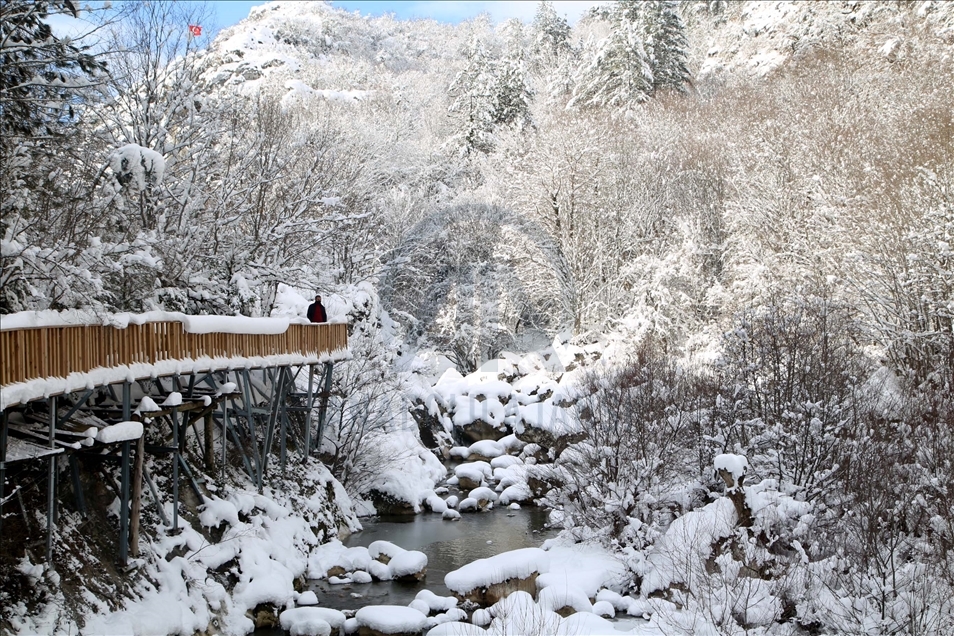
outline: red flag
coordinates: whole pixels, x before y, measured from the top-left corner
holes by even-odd
[[[189,30],[192,36],[196,37],[201,36],[202,31],[202,27],[198,25],[189,25]]]

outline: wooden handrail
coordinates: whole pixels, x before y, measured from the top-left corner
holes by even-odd
[[[194,360],[202,358],[245,358],[292,354],[311,356],[347,349],[347,326],[343,324],[291,324],[285,332],[277,334],[186,333],[181,322],[152,322],[123,328],[97,325],[42,327],[6,330],[0,330],[0,386],[42,378],[66,377],[72,373],[86,373],[98,368],[109,368],[137,364],[151,365],[166,360]]]

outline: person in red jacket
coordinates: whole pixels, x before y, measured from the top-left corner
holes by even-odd
[[[321,296],[316,294],[314,302],[308,307],[306,315],[312,323],[322,323],[327,322],[327,316],[326,311],[323,305]]]

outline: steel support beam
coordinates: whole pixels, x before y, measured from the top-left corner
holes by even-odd
[[[179,463],[178,459],[179,455],[179,413],[177,407],[172,407],[173,433],[173,446],[174,448],[172,461],[173,465],[173,511],[172,524],[171,528],[173,532],[178,532],[178,516],[179,494]],[[176,376],[175,381],[176,386],[178,386],[178,379]]]
[[[122,445],[121,476],[120,517],[119,562],[123,567],[128,563],[129,540],[129,508],[130,486],[130,457],[131,447],[129,441],[123,441]],[[129,421],[132,415],[131,400],[131,385],[128,381],[123,383],[122,392],[123,421]]]
[[[221,401],[222,413],[222,420],[221,443],[222,447],[221,470],[220,475],[223,480],[225,479],[227,462],[227,446],[228,438],[227,434],[228,422],[228,400],[224,396]]]
[[[263,475],[262,462],[258,448],[258,442],[255,427],[252,401],[251,396],[252,391],[250,374],[248,369],[244,369],[242,373],[243,380],[242,385],[243,398],[249,430],[255,468],[255,475],[254,480],[260,492],[262,487],[262,479]]]
[[[53,525],[55,498],[55,476],[56,470],[55,455],[51,454],[48,460],[47,517],[46,560],[48,564],[52,564],[53,538]],[[56,395],[49,398],[48,404],[50,410],[49,417],[49,449],[54,449],[55,430],[56,420]]]
[[[187,463],[181,454],[175,453],[178,461],[186,475],[188,481],[190,485],[200,502],[200,503],[204,503],[205,499],[192,472]]]
[[[320,395],[320,401],[319,418],[316,443],[319,448],[323,437],[324,428],[326,420],[327,407],[330,396],[334,363],[329,361],[325,363],[323,389]]]
[[[308,388],[306,399],[305,424],[305,438],[304,448],[302,452],[302,463],[306,463],[311,452],[312,448],[311,424],[314,396],[313,385],[315,370],[315,364],[309,364]]]
[[[5,409],[0,416],[0,537],[3,536],[2,530],[3,522],[3,504],[5,500],[6,459],[7,447],[7,436],[8,414]]]
[[[124,566],[128,564],[129,541],[129,508],[130,486],[130,466],[131,444],[129,441],[122,442],[121,461],[121,491],[120,514],[120,530],[119,559],[120,565]]]
[[[59,418],[59,424],[61,425],[67,422],[86,402],[93,393],[94,393],[95,389],[88,389],[84,394],[67,412],[62,418]]]
[[[157,508],[158,513],[163,523],[168,526],[169,525],[169,521],[164,512],[162,504],[155,485],[148,468],[144,468],[144,475],[145,479]]]

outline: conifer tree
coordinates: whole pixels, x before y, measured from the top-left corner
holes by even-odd
[[[609,10],[593,15],[607,18],[611,23],[612,32],[609,37],[590,46],[592,52],[587,63],[579,71],[571,104],[579,106],[605,106],[625,108],[632,104],[644,101],[657,90],[667,88],[683,91],[690,75],[686,65],[686,51],[688,44],[676,2],[669,0],[620,0]]]
[[[71,0],[38,0],[31,2],[20,0],[5,0],[0,6],[0,132],[6,143],[19,139],[57,134],[73,117],[74,102],[79,92],[92,85],[105,68],[104,62],[88,52],[88,48],[54,35],[47,20],[51,15],[64,14],[78,17],[78,10]]]
[[[517,56],[494,60],[481,41],[475,40],[467,52],[468,64],[455,78],[448,91],[454,99],[449,110],[462,116],[460,137],[467,152],[475,151],[488,152],[493,148],[492,134],[495,126],[524,124],[529,119],[529,106],[532,95],[526,79],[522,60]]]
[[[686,52],[688,44],[683,23],[678,13],[678,4],[672,0],[649,0],[637,4],[639,13],[638,18],[644,32],[645,47],[653,74],[653,91],[667,88],[683,91],[690,77],[686,64]]]
[[[587,46],[591,51],[588,60],[577,73],[576,83],[570,105],[582,107],[616,107],[626,109],[629,105],[644,101],[651,92],[653,85],[652,69],[643,42],[643,34],[638,23],[630,20],[620,19],[615,23],[611,36],[599,42],[590,42]]]
[[[532,25],[532,42],[533,52],[536,57],[544,60],[557,58],[570,51],[570,27],[566,19],[556,13],[552,3],[544,1],[540,3]]]

